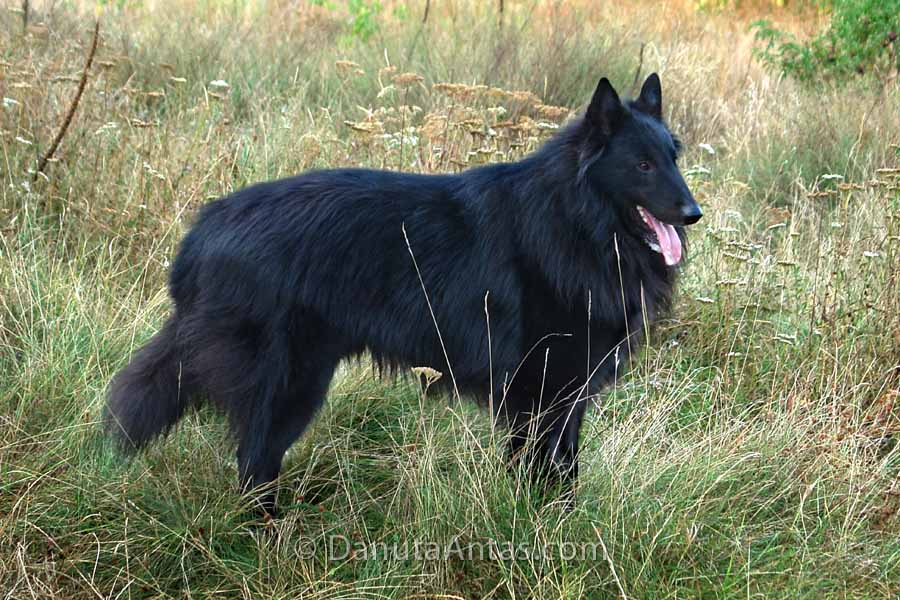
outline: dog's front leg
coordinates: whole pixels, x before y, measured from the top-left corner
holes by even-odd
[[[587,398],[579,398],[563,409],[548,423],[549,429],[544,448],[547,464],[551,472],[563,485],[569,491],[574,491],[574,487],[578,477],[578,459],[580,430],[587,403]]]
[[[544,413],[525,418],[522,414],[511,429],[509,442],[510,468],[515,469],[524,464],[532,482],[554,495],[558,494],[569,499],[573,499],[578,472],[579,433],[585,411],[587,400],[583,398],[549,413]]]

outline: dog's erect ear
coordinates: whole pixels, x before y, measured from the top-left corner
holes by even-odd
[[[600,80],[587,109],[586,116],[590,123],[605,135],[610,135],[615,131],[624,116],[624,108],[616,92],[606,77]]]
[[[641,111],[659,120],[662,120],[662,95],[660,78],[656,73],[652,73],[646,80],[643,85],[639,96],[635,103],[636,107]]]

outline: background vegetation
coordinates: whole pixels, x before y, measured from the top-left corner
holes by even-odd
[[[815,83],[825,79],[830,81],[846,79],[851,74],[869,75],[876,79],[895,79],[900,63],[898,32],[900,28],[900,0],[835,0],[821,4],[828,9],[828,23],[822,32],[800,42],[795,36],[780,30],[765,18],[754,23],[758,40],[765,42],[756,54],[764,63],[808,83]]]
[[[819,78],[812,87],[756,62],[750,23],[765,15],[776,28],[808,41],[828,26],[829,15],[814,7],[534,1],[506,0],[502,17],[497,3],[456,0],[425,2],[149,1],[105,6],[96,56],[72,124],[42,175],[34,172],[66,116],[91,43],[93,5],[32,1],[27,24],[17,2],[0,15],[0,554],[0,587],[8,598],[207,598],[453,598],[896,597],[900,592],[900,290],[898,286],[900,215],[900,101],[894,68],[880,77]],[[248,521],[222,419],[207,410],[190,416],[171,437],[127,465],[119,462],[98,431],[97,421],[108,379],[158,327],[167,311],[165,273],[178,241],[201,203],[252,182],[321,167],[355,165],[444,173],[487,161],[513,160],[530,151],[584,103],[602,74],[627,93],[651,69],[662,73],[666,118],[687,144],[682,166],[707,216],[695,227],[676,305],[631,373],[599,400],[586,425],[582,484],[575,510],[539,502],[499,465],[503,442],[473,407],[423,392],[414,378],[378,380],[366,363],[343,367],[317,424],[288,455],[282,481],[283,518],[263,527]],[[600,544],[597,560],[577,560],[555,551],[530,558],[433,561],[388,557],[326,561],[327,541],[336,534],[363,543],[453,543]]]

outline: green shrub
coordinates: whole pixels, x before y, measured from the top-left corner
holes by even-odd
[[[350,16],[349,28],[352,35],[364,41],[368,39],[379,30],[378,18],[384,8],[378,0],[346,0],[346,8]],[[331,10],[336,10],[337,6],[333,0],[310,0],[313,5],[321,6]],[[395,17],[403,17],[406,11],[406,6],[401,5],[394,10]]]
[[[755,51],[756,56],[770,68],[805,82],[819,82],[825,80],[841,81],[854,74],[868,74],[882,81],[900,67],[897,36],[900,29],[900,0],[834,0],[830,5],[831,15],[828,27],[810,40],[800,41],[793,36],[776,28],[767,20],[755,21],[756,40],[764,44]]]

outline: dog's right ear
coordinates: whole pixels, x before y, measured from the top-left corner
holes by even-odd
[[[603,77],[599,82],[587,109],[586,116],[587,120],[604,135],[611,135],[618,127],[624,117],[625,111],[619,97],[607,78]]]

